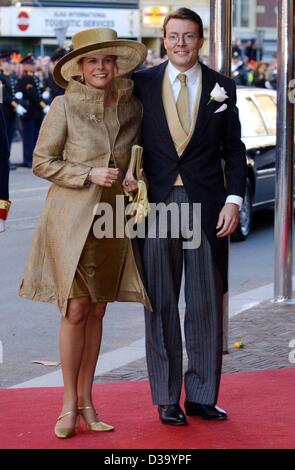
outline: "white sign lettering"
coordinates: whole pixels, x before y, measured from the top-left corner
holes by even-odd
[[[119,37],[130,38],[138,38],[140,29],[139,24],[139,10],[132,9],[90,8],[45,8],[40,7],[36,8],[30,7],[25,8],[7,7],[2,7],[0,10],[0,36],[27,37],[55,37],[54,29],[59,28],[67,28],[67,37],[71,37],[75,33],[81,29],[99,27],[105,27],[115,29]]]

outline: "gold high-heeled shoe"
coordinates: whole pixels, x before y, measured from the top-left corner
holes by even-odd
[[[54,430],[55,436],[59,438],[63,439],[71,437],[75,435],[75,425],[74,427],[62,428],[58,428],[57,425],[58,421],[59,421],[63,418],[71,415],[76,416],[76,411],[70,411],[60,415],[57,419],[57,421]],[[76,417],[76,421],[75,424],[77,421],[77,417]]]
[[[78,414],[77,419],[79,425],[79,419],[81,416],[84,420],[87,427],[90,431],[99,432],[104,432],[111,431],[115,428],[113,426],[105,423],[101,421],[96,420],[90,423],[88,423],[83,413],[84,410],[88,409],[92,409],[95,413],[95,414],[97,418],[97,414],[95,410],[92,406],[86,406],[82,407],[78,407],[77,410]]]

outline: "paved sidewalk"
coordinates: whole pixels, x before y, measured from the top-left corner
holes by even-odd
[[[290,341],[294,339],[295,344],[295,305],[275,304],[270,300],[234,316],[230,321],[229,328],[229,354],[223,355],[223,372],[226,373],[255,370],[294,367],[295,372],[295,365],[289,361],[289,355],[294,348],[289,346]],[[96,378],[94,383],[101,383],[115,381],[121,381],[140,380],[147,379],[147,371],[145,358],[128,364],[128,365],[111,371],[105,375]],[[234,343],[240,341],[246,346],[240,350],[233,347]],[[184,371],[186,366],[186,358],[184,358]]]

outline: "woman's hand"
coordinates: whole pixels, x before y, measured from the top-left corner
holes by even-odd
[[[126,173],[125,177],[122,184],[124,190],[128,192],[133,192],[137,191],[138,187],[137,180],[135,179],[133,174],[131,170],[129,168]]]
[[[89,178],[90,182],[104,187],[110,187],[114,184],[113,183],[117,181],[119,176],[119,168],[92,168],[90,177]]]
[[[126,190],[128,192],[133,192],[138,190],[138,186],[137,181],[131,171],[132,170],[127,170],[125,177],[122,184],[125,191]],[[139,178],[144,181],[147,185],[143,169],[141,168],[139,171]]]

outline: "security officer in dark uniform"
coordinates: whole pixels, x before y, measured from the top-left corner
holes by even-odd
[[[7,132],[9,149],[10,151],[15,128],[16,115],[22,115],[26,113],[26,109],[22,106],[21,101],[23,97],[21,92],[16,92],[17,80],[15,76],[12,72],[11,52],[2,52],[0,55],[0,86],[2,89],[2,95],[3,111],[6,123]]]
[[[54,80],[53,78],[52,71],[55,65],[66,53],[70,52],[71,48],[66,48],[58,47],[52,54],[50,58],[49,69],[49,71],[47,81],[47,88],[49,92],[49,103],[51,103],[56,96],[58,96],[63,95],[65,90],[57,85]]]
[[[234,52],[232,56],[231,75],[231,76],[234,80],[236,84],[236,85],[243,86],[249,86],[248,71],[248,70],[242,58],[239,56],[238,52]]]
[[[0,232],[3,232],[5,229],[5,221],[7,217],[9,210],[11,202],[9,200],[9,150],[7,134],[6,125],[2,107],[2,105],[0,105],[0,163]]]
[[[23,96],[23,102],[27,112],[21,116],[22,126],[23,148],[23,166],[31,168],[32,166],[32,162],[33,152],[38,136],[42,120],[45,114],[47,114],[49,107],[43,99],[42,97],[43,89],[39,78],[35,75],[36,61],[33,55],[30,52],[21,62],[24,68],[24,73],[18,82],[18,91],[22,92]]]

